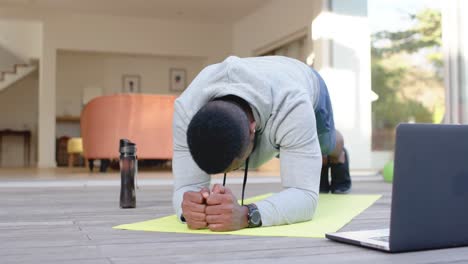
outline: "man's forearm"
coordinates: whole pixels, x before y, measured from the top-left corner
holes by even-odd
[[[318,200],[318,194],[315,192],[294,188],[288,188],[262,201],[255,203],[260,211],[262,223],[262,226],[269,226],[289,224],[311,220],[314,214]]]
[[[178,217],[180,217],[182,213],[181,205],[183,198],[183,194],[188,191],[200,191],[204,187],[209,187],[210,182],[210,178],[208,174],[199,169],[192,159],[188,151],[174,151],[173,164],[174,187],[173,202],[173,207]]]

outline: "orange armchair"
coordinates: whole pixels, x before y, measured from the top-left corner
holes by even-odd
[[[172,159],[173,152],[172,139],[172,124],[175,96],[165,95],[139,94],[118,94],[116,95],[104,96],[98,97],[90,101],[84,108],[81,114],[80,126],[83,143],[83,154],[86,159],[90,160],[90,167],[91,171],[93,167],[92,161],[95,159],[107,160],[119,158],[119,139],[126,138],[136,143],[138,159]],[[104,170],[101,162],[101,171]]]

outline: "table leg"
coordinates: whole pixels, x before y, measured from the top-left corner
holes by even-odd
[[[30,134],[26,134],[24,137],[24,157],[26,166],[29,167],[30,165]]]
[[[71,168],[74,166],[74,155],[76,154],[72,153],[69,153],[68,156],[68,167]]]
[[[2,158],[3,146],[2,141],[3,137],[4,136],[0,135],[0,167],[2,164]]]

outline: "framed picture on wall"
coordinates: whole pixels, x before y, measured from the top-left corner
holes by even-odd
[[[132,75],[126,74],[122,76],[122,80],[123,84],[122,91],[124,93],[139,93],[140,91],[140,87],[141,79],[139,75]]]
[[[171,68],[170,71],[170,90],[173,91],[184,91],[186,87],[186,70],[184,69]]]

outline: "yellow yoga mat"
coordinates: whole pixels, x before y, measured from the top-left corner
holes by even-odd
[[[213,232],[209,230],[191,230],[184,224],[179,222],[175,215],[160,218],[136,223],[120,225],[112,228],[118,229],[162,232],[188,233],[199,234],[226,234],[237,235],[260,236],[275,236],[298,237],[310,237],[321,238],[325,237],[325,233],[336,232],[350,221],[356,216],[372,205],[382,195],[343,195],[321,194],[319,198],[319,203],[314,216],[312,220],[305,222],[288,225],[256,228],[248,228],[240,230],[228,232]],[[258,196],[245,200],[245,204],[261,200],[273,194],[267,194]]]

